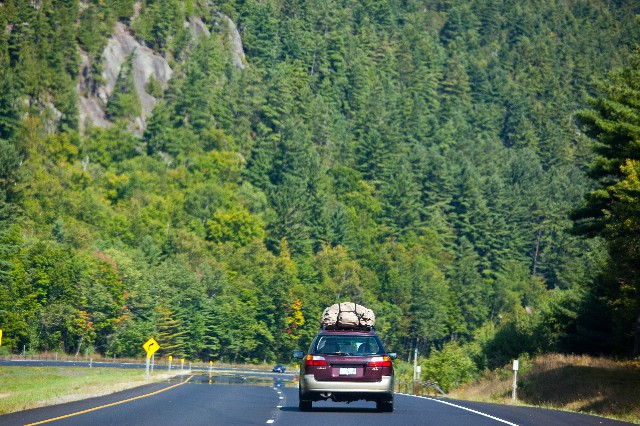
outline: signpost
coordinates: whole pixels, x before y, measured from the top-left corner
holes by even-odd
[[[513,364],[513,368],[514,374],[513,383],[512,398],[515,402],[516,398],[517,378],[517,373],[519,366],[519,361],[514,359]]]
[[[142,345],[142,346],[145,351],[147,355],[146,360],[146,367],[145,369],[147,377],[149,376],[149,368],[151,359],[154,353],[160,348],[157,342],[152,338],[151,338],[146,342]]]
[[[2,329],[0,329],[0,347],[2,343]]]

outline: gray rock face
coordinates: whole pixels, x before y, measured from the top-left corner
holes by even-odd
[[[141,134],[146,126],[145,120],[151,113],[156,102],[155,98],[146,92],[145,88],[151,76],[165,89],[172,74],[172,70],[165,59],[133,38],[124,24],[117,22],[114,33],[110,39],[103,53],[103,77],[106,84],[98,88],[96,94],[86,94],[84,78],[80,77],[79,90],[80,124],[82,131],[89,126],[107,127],[110,123],[105,116],[104,110],[109,98],[112,94],[123,63],[132,55],[132,68],[136,90],[141,104],[142,116],[138,118],[133,132]],[[85,54],[82,63],[83,76],[90,66],[89,61]]]
[[[231,43],[233,47],[232,54],[232,58],[233,64],[236,68],[243,69],[245,68],[245,56],[243,48],[242,40],[239,32],[234,22],[230,18],[225,15],[220,13],[216,13],[218,17],[224,21],[228,26],[230,34],[229,35]]]
[[[87,89],[85,76],[89,74],[91,65],[88,57],[82,53],[82,65],[78,88],[79,96],[80,128],[83,133],[90,126],[105,127],[111,124],[105,114],[105,107],[113,91],[123,63],[132,55],[132,69],[136,90],[141,103],[142,115],[138,117],[131,130],[140,136],[146,127],[146,119],[151,113],[156,102],[155,98],[146,92],[147,83],[152,76],[165,91],[173,72],[166,59],[140,43],[131,35],[127,27],[122,23],[118,21],[103,53],[103,73],[104,85],[99,87],[94,94]],[[218,13],[217,15],[229,28],[231,41],[233,48],[232,56],[233,65],[240,69],[245,69],[245,57],[239,32],[230,18]],[[194,39],[205,36],[210,36],[209,30],[200,18],[193,18],[183,24],[189,27]]]
[[[81,97],[80,104],[87,118],[90,118],[93,125],[100,126],[105,126],[108,122],[104,117],[104,107],[112,94],[123,63],[132,55],[132,68],[136,90],[141,104],[142,116],[138,118],[138,122],[135,131],[140,134],[146,126],[145,118],[151,114],[156,99],[145,91],[146,86],[151,76],[166,90],[172,71],[166,59],[147,47],[142,45],[130,35],[127,28],[123,23],[117,22],[114,33],[110,39],[103,53],[103,77],[106,84],[98,89],[96,96]],[[86,121],[82,124],[87,125]]]
[[[208,37],[210,36],[210,32],[201,18],[196,17],[191,19],[183,24],[184,27],[188,27],[190,29],[191,35],[193,39],[197,39],[204,36]]]
[[[107,127],[110,123],[105,116],[105,103],[98,98],[95,94],[90,93],[87,85],[85,76],[89,74],[91,66],[88,56],[83,52],[81,52],[81,70],[77,88],[79,95],[79,118],[80,130],[83,134],[87,128],[92,126],[99,127]]]

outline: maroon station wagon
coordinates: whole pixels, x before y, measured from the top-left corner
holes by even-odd
[[[302,412],[311,410],[313,401],[326,400],[330,399],[337,402],[350,402],[360,400],[375,401],[379,411],[393,412],[394,374],[392,360],[396,358],[396,354],[386,352],[379,337],[371,328],[353,330],[349,329],[323,330],[316,336],[306,357],[302,351],[295,351],[293,357],[301,360],[299,387],[299,407]]]

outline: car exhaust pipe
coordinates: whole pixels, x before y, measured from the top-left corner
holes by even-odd
[[[328,393],[322,393],[319,395],[325,399],[329,399],[330,397],[333,401],[334,398],[332,393],[330,392],[326,392]]]

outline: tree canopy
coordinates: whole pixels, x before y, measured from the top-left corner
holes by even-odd
[[[361,303],[377,312],[379,333],[399,356],[409,358],[415,348],[432,356],[434,369],[445,356],[474,348],[473,372],[495,366],[524,352],[554,351],[639,355],[638,294],[639,109],[637,2],[467,1],[346,1],[222,0],[207,5],[189,0],[86,2],[6,0],[0,6],[0,220],[0,326],[3,330],[2,352],[60,350],[76,354],[94,352],[109,356],[139,356],[149,336],[160,342],[159,354],[235,362],[289,361],[291,349],[308,347],[324,307],[343,300]],[[106,91],[105,52],[116,23],[172,67],[167,85],[149,77],[142,88],[134,54],[123,59],[113,91]],[[106,124],[79,125],[89,95],[103,111]],[[155,100],[153,111],[144,117],[142,93]],[[237,38],[243,42],[242,67],[238,63]]]

